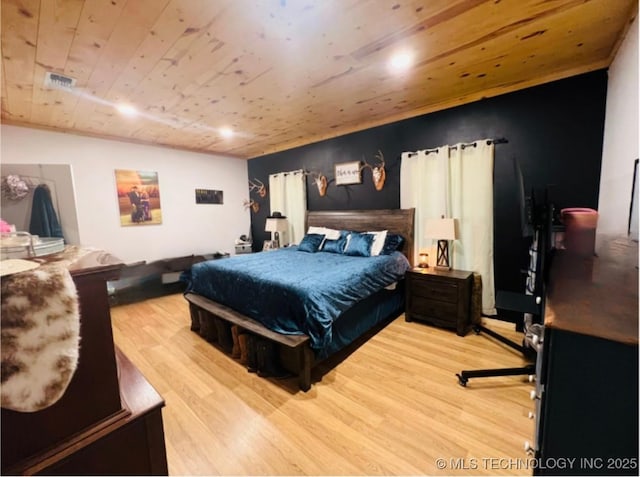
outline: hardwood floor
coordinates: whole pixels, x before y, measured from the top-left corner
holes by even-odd
[[[467,389],[458,385],[455,373],[467,369],[521,366],[524,362],[520,354],[486,336],[471,333],[463,338],[450,331],[398,318],[332,368],[316,371],[310,392],[297,391],[295,379],[276,381],[260,378],[191,331],[187,302],[178,294],[111,308],[115,342],[142,372],[167,402],[163,412],[169,470],[171,475],[419,475],[532,475],[531,461],[524,453],[523,442],[532,439],[534,422],[526,417],[533,406],[528,396],[533,387],[525,377],[505,377],[470,380]],[[518,341],[522,338],[508,323],[488,319],[491,328]]]

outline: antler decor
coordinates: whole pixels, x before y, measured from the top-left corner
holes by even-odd
[[[260,198],[264,198],[267,194],[267,190],[265,184],[261,181],[256,178],[255,177],[254,181],[249,180],[249,193],[255,191]],[[244,200],[243,205],[245,209],[250,208],[256,214],[259,210],[261,205],[257,201],[250,198],[249,200]]]
[[[259,212],[260,207],[259,203],[252,199],[250,200],[245,199],[243,202],[243,205],[245,209],[250,208],[255,213]]]
[[[372,165],[365,161],[364,160],[365,164],[360,168],[361,172],[364,168],[370,168],[372,171],[372,177],[375,189],[380,192],[383,189],[386,177],[385,166],[385,162],[383,154],[380,150],[374,157],[379,161],[377,165]]]
[[[256,178],[255,178],[253,183],[250,179],[249,182],[249,191],[251,192],[255,190],[256,190],[257,194],[262,198],[266,197],[267,193],[267,190],[265,184],[261,181]]]
[[[328,181],[325,175],[322,172],[310,171],[305,173],[305,175],[310,175],[318,189],[319,194],[322,198],[325,196],[328,184]]]

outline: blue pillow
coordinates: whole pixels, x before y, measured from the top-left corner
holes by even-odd
[[[385,242],[382,250],[380,255],[389,255],[395,251],[401,251],[404,244],[404,239],[401,235],[397,234],[387,234]]]
[[[343,230],[344,231],[340,231],[340,237],[335,240],[331,240],[327,239],[322,247],[321,251],[325,252],[341,254],[343,253],[347,242],[347,238],[348,232]]]
[[[305,252],[313,253],[317,252],[325,237],[325,234],[306,234],[298,246],[298,250]]]
[[[344,252],[345,255],[354,256],[360,256],[367,257],[371,255],[371,248],[374,238],[375,238],[373,234],[361,233],[351,233],[348,245]]]

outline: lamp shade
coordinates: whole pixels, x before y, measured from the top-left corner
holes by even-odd
[[[265,231],[270,232],[283,232],[287,230],[288,225],[286,217],[268,217],[266,220]]]
[[[425,227],[425,238],[428,238],[440,240],[453,240],[457,239],[457,233],[456,220],[452,218],[440,218],[438,219],[427,219]]]

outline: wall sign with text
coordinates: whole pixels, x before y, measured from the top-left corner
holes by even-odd
[[[335,164],[335,181],[336,185],[340,185],[361,184],[362,182],[361,168],[360,161],[348,162]]]

